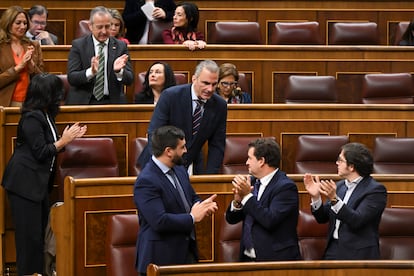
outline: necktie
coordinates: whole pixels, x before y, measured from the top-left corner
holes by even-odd
[[[170,175],[173,180],[175,187],[177,190],[179,194],[184,206],[187,213],[189,213],[191,209],[188,201],[184,193],[183,189],[176,176],[172,168],[166,173]]]
[[[104,66],[105,58],[103,50],[105,45],[105,43],[100,43],[99,46],[99,50],[98,55],[99,61],[98,70],[96,75],[95,84],[93,92],[94,97],[98,100],[98,101],[102,99],[104,95]]]
[[[253,248],[253,243],[252,236],[251,232],[253,223],[254,220],[252,216],[248,215],[246,215],[244,222],[243,228],[243,233],[242,240],[243,238],[243,243],[246,249],[250,249]],[[254,197],[255,195],[257,198],[258,193],[261,183],[259,179],[256,179],[256,183],[255,181],[253,192],[252,192]]]
[[[193,122],[192,120],[193,126],[193,131],[192,133],[194,137],[198,132],[200,125],[202,117],[202,105],[205,103],[199,99],[197,100],[195,100],[195,101],[197,105],[193,115]]]

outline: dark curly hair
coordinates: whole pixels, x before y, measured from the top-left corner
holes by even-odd
[[[342,146],[342,150],[347,163],[347,165],[353,165],[355,169],[359,175],[365,177],[370,175],[373,171],[373,158],[370,150],[364,145],[360,143],[349,143]]]

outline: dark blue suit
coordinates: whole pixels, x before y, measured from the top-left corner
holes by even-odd
[[[154,130],[165,125],[173,125],[183,130],[185,134],[187,153],[183,156],[187,166],[194,162],[194,174],[200,174],[204,173],[211,174],[218,173],[221,167],[224,154],[226,131],[227,109],[227,103],[219,96],[215,92],[212,96],[204,105],[204,111],[199,131],[197,135],[192,138],[192,114],[193,112],[191,90],[191,84],[185,84],[168,88],[162,93],[160,98],[155,107],[148,130],[148,144],[139,157],[138,163],[142,166],[147,163],[151,155],[151,135]],[[206,141],[208,141],[208,158],[205,172],[202,167],[201,150]]]
[[[338,214],[335,214],[331,209],[329,202],[317,209],[312,211],[316,219],[320,223],[325,223],[329,221],[328,244],[332,242],[336,219],[342,220],[338,232],[338,243],[337,260],[343,260],[358,259],[362,260],[367,259],[380,259],[379,244],[379,236],[378,229],[382,214],[386,205],[387,197],[387,192],[385,187],[381,184],[375,181],[372,177],[368,176],[363,178],[352,193],[347,203],[343,205]],[[337,194],[342,200],[346,190],[345,180],[337,182]]]
[[[301,258],[298,243],[298,239],[296,230],[299,210],[299,206],[298,191],[296,185],[292,180],[288,178],[284,172],[279,170],[273,177],[264,191],[258,202],[256,196],[251,197],[246,203],[240,211],[231,211],[229,206],[226,212],[226,219],[231,225],[245,219],[246,214],[253,216],[254,220],[252,228],[252,236],[256,257],[256,261],[266,261],[297,260]],[[246,247],[241,240],[240,249],[240,259]]]
[[[153,263],[160,265],[185,264],[190,251],[197,259],[198,257],[196,241],[191,238],[191,234],[194,230],[193,220],[190,214],[186,213],[184,205],[177,191],[170,181],[154,161],[150,160],[138,177],[134,187],[134,199],[138,212],[140,225],[137,243],[137,258],[136,267],[138,272],[142,273],[146,273],[146,269],[149,263]],[[184,166],[175,166],[174,169],[177,177],[182,186],[190,206],[200,200],[191,186],[187,172]]]

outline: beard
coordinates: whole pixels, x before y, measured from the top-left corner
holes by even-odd
[[[184,159],[181,157],[183,156],[175,155],[172,160],[172,162],[176,165],[184,165]]]

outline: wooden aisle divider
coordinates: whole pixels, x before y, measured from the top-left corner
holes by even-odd
[[[65,276],[79,275],[98,276],[106,275],[105,241],[107,221],[109,215],[120,213],[137,213],[133,201],[133,188],[136,178],[132,177],[77,179],[66,177],[65,182],[65,193],[64,204],[52,210],[52,227],[56,235],[57,249],[57,267],[58,275]],[[201,263],[213,263],[217,261],[219,234],[224,212],[232,199],[231,182],[233,175],[208,175],[204,176],[192,176],[190,180],[195,190],[202,198],[206,198],[212,194],[217,194],[218,212],[212,216],[207,218],[196,226]],[[388,191],[388,198],[387,207],[399,207],[414,208],[414,174],[409,175],[374,175],[374,178],[384,184]],[[300,209],[309,209],[310,199],[303,185],[303,175],[292,174],[288,175],[297,183],[300,201]],[[338,175],[322,175],[322,178],[338,180]],[[354,267],[359,270],[362,267]],[[315,263],[314,268],[318,268]]]

